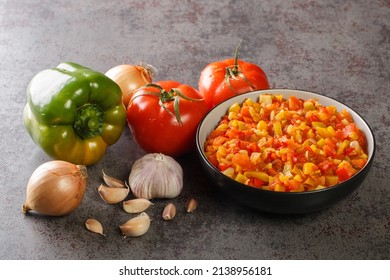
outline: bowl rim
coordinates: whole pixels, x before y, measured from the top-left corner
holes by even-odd
[[[272,89],[257,90],[233,96],[225,100],[214,107],[203,117],[198,126],[196,132],[196,148],[203,161],[216,173],[222,175],[226,179],[238,187],[243,188],[248,188],[269,194],[271,193],[277,195],[283,196],[287,195],[291,196],[316,194],[345,187],[350,181],[361,173],[372,164],[376,151],[376,141],[375,136],[371,127],[368,123],[359,113],[349,106],[342,102],[332,97],[322,94],[305,90],[280,88],[274,88]],[[246,99],[248,95],[258,94],[259,95],[263,93],[266,94],[283,95],[280,91],[294,93],[303,93],[330,99],[330,101],[341,104],[349,110],[356,114],[367,127],[370,134],[370,138],[372,138],[372,149],[371,154],[368,150],[368,159],[364,167],[347,180],[332,186],[323,189],[300,192],[281,192],[250,187],[235,180],[225,175],[208,161],[207,157],[205,156],[203,147],[205,143],[200,143],[200,133],[203,125],[208,116],[213,113],[214,109],[218,107],[225,106],[226,103],[230,103],[234,99],[241,99],[241,104]],[[366,135],[366,139],[368,139],[368,135]]]

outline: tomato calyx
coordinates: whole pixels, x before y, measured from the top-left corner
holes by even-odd
[[[236,46],[234,61],[234,65],[226,67],[225,80],[226,84],[230,87],[229,88],[236,93],[238,93],[238,91],[231,85],[230,80],[232,79],[237,80],[241,79],[247,83],[251,88],[251,90],[254,90],[255,88],[253,85],[245,76],[240,70],[240,68],[238,64],[238,54],[239,48],[242,42],[242,38],[237,47]]]
[[[189,97],[183,94],[180,90],[176,88],[172,88],[168,91],[159,85],[150,83],[138,89],[141,90],[141,88],[144,92],[137,96],[149,95],[153,95],[159,98],[159,105],[168,113],[177,120],[180,126],[184,125],[183,124],[180,114],[180,98],[182,98],[189,101],[193,101],[198,102],[204,99],[197,99]],[[173,104],[174,112],[170,111],[164,103],[172,102],[173,100]],[[153,88],[159,91],[148,91],[144,89]]]

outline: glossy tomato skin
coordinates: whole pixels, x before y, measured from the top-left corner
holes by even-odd
[[[182,84],[175,81],[161,81],[154,84],[161,86],[164,90],[169,91],[173,88],[177,89],[184,95],[193,99],[197,99],[197,101],[186,100],[180,97],[179,107],[182,124],[181,126],[175,116],[168,113],[159,103],[159,97],[149,93],[152,92],[159,93],[158,89],[149,87],[140,90],[135,93],[127,109],[127,119],[129,127],[136,141],[144,151],[152,153],[162,153],[171,156],[181,156],[191,151],[195,146],[195,138],[197,126],[208,111],[207,106],[197,90],[188,85]],[[174,114],[174,101],[169,101],[164,103],[167,109]]]
[[[231,87],[225,82],[226,70],[228,68],[232,69],[236,61],[232,58],[224,60],[210,63],[204,68],[201,73],[198,86],[200,95],[204,98],[209,110],[218,104],[227,99],[236,95],[255,90],[269,89],[269,83],[266,74],[258,65],[240,60],[237,61],[238,71],[244,75],[247,81],[241,77],[237,76],[235,79],[229,78]]]

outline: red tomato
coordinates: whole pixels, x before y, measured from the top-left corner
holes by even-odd
[[[199,123],[207,112],[207,107],[204,101],[197,91],[189,85],[181,84],[175,81],[161,81],[138,90],[133,96],[127,109],[127,120],[134,138],[141,148],[147,152],[152,152],[161,153],[172,156],[179,156],[185,154],[194,148],[196,130]]]
[[[201,73],[198,86],[199,92],[204,99],[207,105],[210,109],[225,100],[236,95],[256,90],[269,89],[269,85],[267,77],[265,73],[258,65],[240,60],[237,59],[238,51],[238,46],[235,54],[235,58],[231,58],[221,61],[211,63],[206,66]]]

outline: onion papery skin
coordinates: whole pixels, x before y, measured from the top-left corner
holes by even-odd
[[[41,165],[34,171],[29,180],[27,186],[27,197],[22,209],[24,213],[28,213],[29,211],[33,211],[43,215],[54,216],[63,216],[71,213],[79,206],[83,199],[86,190],[87,180],[87,168],[83,165],[75,165],[66,161],[54,160],[45,163]]]
[[[121,89],[122,93],[122,98],[123,104],[127,107],[130,100],[132,96],[139,88],[153,82],[152,81],[152,77],[154,73],[155,69],[150,65],[144,64],[138,65],[134,65],[122,64],[124,65],[119,65],[112,68],[104,74],[118,84]]]

